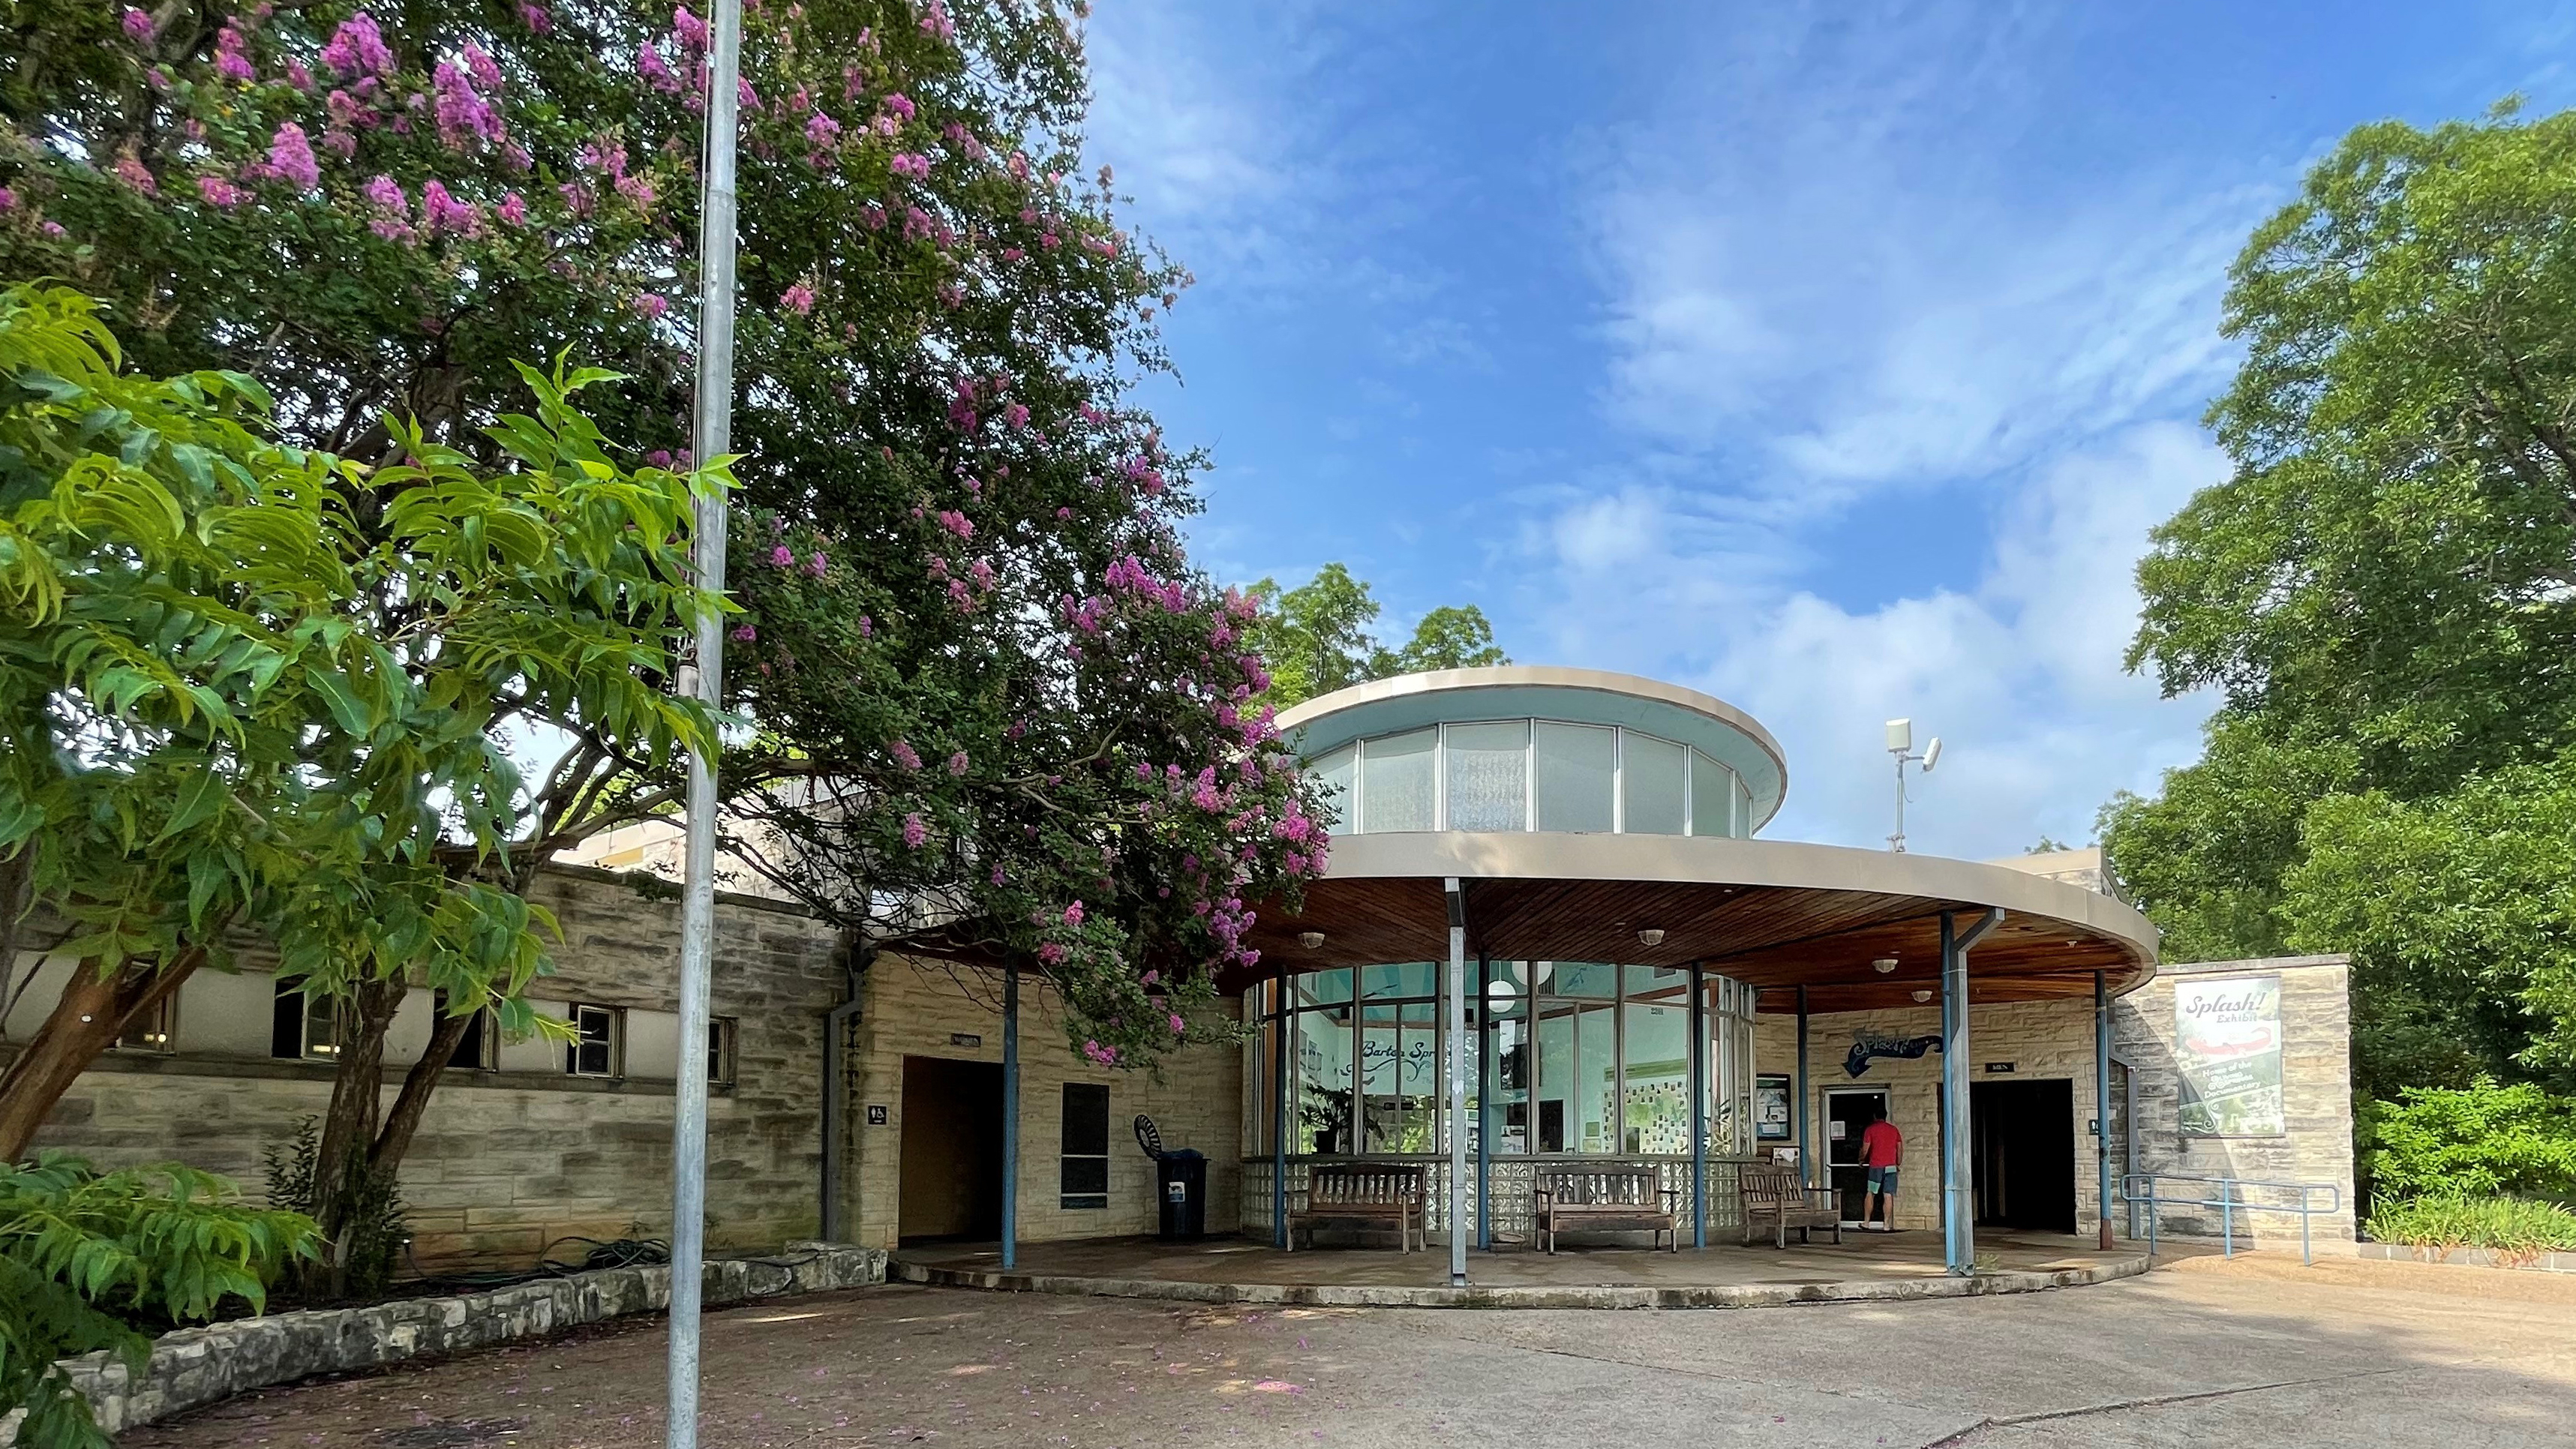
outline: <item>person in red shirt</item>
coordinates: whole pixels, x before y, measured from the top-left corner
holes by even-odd
[[[1892,1231],[1893,1199],[1898,1189],[1898,1179],[1903,1151],[1902,1135],[1886,1118],[1884,1105],[1873,1104],[1871,1121],[1862,1133],[1861,1144],[1870,1199],[1865,1228],[1885,1232]]]

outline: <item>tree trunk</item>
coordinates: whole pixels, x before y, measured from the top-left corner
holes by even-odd
[[[370,1155],[370,1165],[379,1172],[390,1173],[396,1169],[406,1153],[441,1076],[475,1019],[475,1013],[439,1017],[426,1050],[407,1072],[402,1088],[377,1136]]]
[[[379,1120],[384,1049],[390,1025],[405,996],[405,982],[397,978],[362,980],[353,991],[351,1031],[338,1045],[332,1090],[317,1147],[313,1214],[326,1239],[335,1236],[344,1223]]]
[[[95,961],[83,961],[65,986],[56,1008],[22,1051],[0,1075],[0,1161],[19,1162],[53,1107],[85,1068],[118,1039],[128,1019],[170,995],[206,957],[202,948],[189,948],[162,969],[149,962],[130,961],[113,973],[101,973]]]

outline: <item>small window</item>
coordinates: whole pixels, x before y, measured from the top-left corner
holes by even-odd
[[[272,1027],[272,1054],[273,1058],[335,1061],[345,1038],[343,1002],[334,996],[307,994],[300,979],[277,982]]]
[[[736,1080],[736,1022],[729,1018],[714,1018],[709,1021],[708,1046],[708,1079],[711,1085],[730,1085]]]
[[[622,1067],[620,1060],[622,1013],[615,1008],[588,1004],[575,1004],[569,1011],[575,1038],[567,1044],[567,1072],[572,1075],[596,1077],[615,1077],[621,1075]]]
[[[136,1013],[127,1021],[114,1045],[116,1049],[137,1052],[166,1054],[174,1050],[174,992],[164,996],[152,1006]]]
[[[497,1069],[498,1037],[497,1025],[488,1009],[476,1011],[468,1021],[464,1033],[447,1062],[448,1068],[489,1071]],[[433,1022],[433,1030],[447,1018],[447,993],[442,989],[433,994],[433,1008],[437,1018]]]
[[[1308,775],[1319,784],[1324,802],[1332,813],[1331,828],[1338,833],[1356,833],[1352,788],[1357,747],[1347,745],[1322,755],[1308,767]]]
[[[1065,1209],[1103,1209],[1108,1206],[1110,1089],[1107,1085],[1068,1083],[1063,1086],[1060,1173],[1060,1206]]]
[[[1621,775],[1623,804],[1621,827],[1625,833],[1683,835],[1686,822],[1685,797],[1686,751],[1683,746],[1632,731],[1622,731]]]

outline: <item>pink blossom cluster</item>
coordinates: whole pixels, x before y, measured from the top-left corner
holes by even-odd
[[[247,52],[247,38],[237,23],[227,22],[217,34],[214,62],[216,74],[223,80],[246,84],[256,79],[256,72]]]
[[[344,76],[370,76],[389,80],[396,71],[395,57],[385,43],[378,25],[369,14],[362,10],[340,25],[320,52],[320,58],[327,67]]]

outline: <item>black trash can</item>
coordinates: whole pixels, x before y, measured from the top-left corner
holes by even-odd
[[[1197,1240],[1205,1235],[1206,1203],[1206,1159],[1194,1148],[1163,1153],[1156,1161],[1160,1216],[1160,1240],[1167,1241]]]

